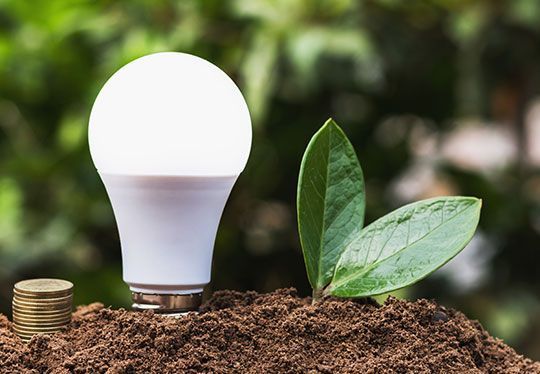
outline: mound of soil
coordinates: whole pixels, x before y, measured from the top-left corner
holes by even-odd
[[[525,358],[499,340],[490,336],[478,322],[467,319],[462,313],[442,307],[431,301],[421,300],[410,302],[390,298],[382,307],[370,299],[357,301],[326,299],[312,307],[309,299],[298,298],[294,289],[286,289],[262,295],[253,292],[241,293],[230,291],[217,292],[202,308],[200,314],[192,314],[176,319],[156,315],[151,312],[140,313],[107,309],[98,303],[78,308],[68,331],[51,336],[36,336],[26,346],[11,330],[11,324],[4,316],[0,316],[0,360],[2,372],[33,373],[43,372],[62,373],[104,372],[113,373],[148,372],[237,372],[241,373],[280,372],[317,372],[326,373],[349,372],[378,373],[394,372],[439,373],[456,372],[479,373],[540,373],[540,364]]]

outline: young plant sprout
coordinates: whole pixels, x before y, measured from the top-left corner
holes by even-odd
[[[471,241],[479,221],[482,200],[473,197],[453,196],[439,197],[420,201],[406,205],[364,227],[365,193],[363,173],[352,145],[342,130],[333,120],[329,119],[310,141],[303,157],[298,181],[297,206],[299,233],[308,276],[313,292],[313,303],[326,295],[342,297],[366,297],[390,292],[418,282],[457,255]]]

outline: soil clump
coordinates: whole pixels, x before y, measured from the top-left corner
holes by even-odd
[[[111,310],[98,303],[78,308],[67,331],[50,336],[36,336],[26,345],[14,334],[8,318],[0,315],[0,372],[5,373],[184,373],[218,372],[255,373],[268,372],[291,373],[410,373],[540,373],[540,363],[524,358],[500,340],[490,336],[478,322],[470,320],[461,313],[438,305],[434,301],[422,300],[411,302],[389,298],[382,306],[370,299],[354,300],[326,299],[312,306],[310,298],[299,298],[294,289],[283,289],[267,294],[227,291],[216,292],[202,308],[200,314],[193,313],[177,319],[164,317],[150,312],[139,313],[122,310]]]

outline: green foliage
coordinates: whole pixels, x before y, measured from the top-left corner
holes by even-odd
[[[333,120],[329,119],[314,136],[308,145],[302,161],[298,183],[297,200],[298,221],[300,238],[302,244],[307,273],[315,294],[328,284],[332,277],[335,265],[344,247],[358,232],[363,226],[365,203],[365,195],[363,175],[353,147],[343,132]]]
[[[366,227],[343,251],[330,286],[327,291],[330,295],[345,297],[355,297],[370,296],[390,292],[417,282],[443,265],[460,252],[472,238],[479,220],[481,204],[479,199],[467,197],[440,197],[410,204],[392,212]]]
[[[331,118],[313,137],[308,145],[301,164],[297,195],[298,226],[308,277],[313,289],[314,300],[320,298],[324,287],[324,293],[344,297],[372,296],[393,291],[412,284],[425,277],[446,263],[464,248],[472,238],[479,222],[481,203],[479,199],[468,197],[443,197],[426,200],[407,205],[383,217],[362,229],[365,204],[365,192],[362,170],[351,144],[343,132]]]

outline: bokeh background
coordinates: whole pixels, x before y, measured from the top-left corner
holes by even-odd
[[[212,283],[209,288],[266,291],[294,285],[302,295],[310,294],[296,231],[295,191],[301,155],[312,134],[332,115],[345,130],[355,146],[367,178],[367,222],[407,202],[436,195],[461,194],[478,196],[485,200],[480,227],[472,243],[455,260],[418,285],[399,291],[396,295],[407,298],[427,297],[460,309],[525,354],[540,360],[540,2],[536,0],[479,1],[465,0],[294,0],[74,1],[59,0],[29,1],[0,1],[0,312],[9,313],[12,283],[27,277],[62,277],[76,282],[76,303],[99,300],[114,307],[129,306],[129,291],[122,281],[119,243],[114,218],[104,189],[90,159],[87,143],[87,121],[93,100],[106,79],[123,64],[148,53],[169,50],[194,53],[215,63],[233,77],[247,98],[253,118],[254,138],[252,155],[228,202],[217,238]]]

